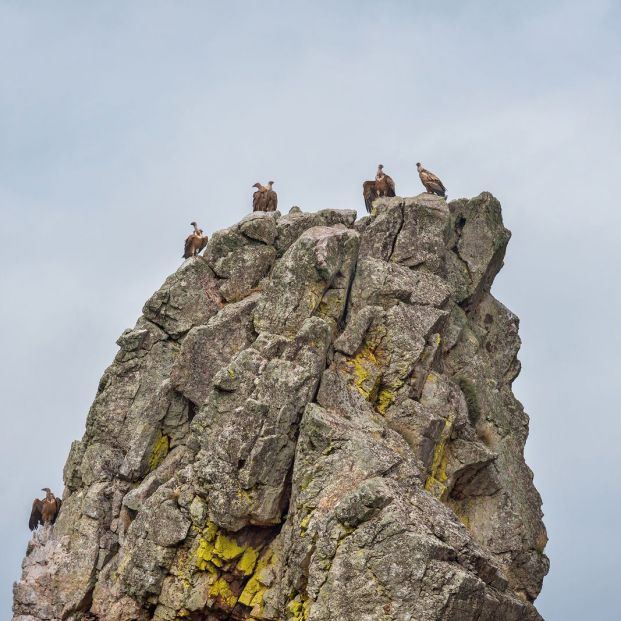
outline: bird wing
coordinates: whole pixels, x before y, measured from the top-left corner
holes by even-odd
[[[32,531],[36,529],[38,525],[43,523],[42,516],[42,509],[43,503],[40,499],[36,499],[33,501],[31,513],[29,520],[29,529]]]
[[[62,501],[60,498],[56,497],[55,499],[56,503],[56,511],[52,519],[52,524],[54,524],[60,511],[62,505]]]
[[[424,182],[436,184],[443,190],[446,191],[446,189],[441,181],[436,175],[425,169],[422,169],[420,173],[421,179]]]
[[[258,190],[253,193],[253,211],[264,211],[265,192],[264,190]]]
[[[183,258],[186,259],[192,256],[192,242],[194,235],[193,233],[192,235],[188,236],[185,241],[184,248]]]
[[[208,237],[209,236],[206,235],[202,236],[201,243],[199,247],[199,252],[203,250],[206,246],[208,242]]]
[[[265,211],[276,211],[278,199],[277,198],[277,194],[274,190],[270,190],[266,193],[265,202]]]
[[[395,183],[393,179],[389,176],[385,174],[385,179],[389,189],[388,194],[388,196],[395,196]]]
[[[364,181],[363,184],[363,196],[367,212],[370,213],[372,208],[372,202],[377,196],[376,190],[375,181]]]

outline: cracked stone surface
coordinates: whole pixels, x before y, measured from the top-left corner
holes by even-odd
[[[118,338],[119,352],[102,378],[81,439],[72,444],[64,471],[64,503],[55,527],[34,534],[26,552],[21,580],[14,585],[14,621],[55,620],[158,621],[191,620],[350,621],[533,621],[542,619],[533,605],[548,569],[540,499],[523,456],[529,420],[510,388],[520,369],[518,318],[492,296],[489,289],[502,264],[510,233],[503,225],[500,204],[490,193],[448,203],[431,195],[376,200],[373,214],[358,221],[352,210],[251,214],[238,224],[212,235],[203,255],[187,260],[146,303],[140,320]]]

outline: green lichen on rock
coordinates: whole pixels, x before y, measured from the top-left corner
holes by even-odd
[[[153,471],[161,464],[168,454],[170,449],[170,439],[168,435],[163,434],[160,432],[153,447],[149,461],[149,471]]]
[[[465,398],[468,410],[468,417],[472,425],[476,424],[481,414],[476,391],[476,388],[473,382],[464,377],[459,377],[457,380],[459,386]]]

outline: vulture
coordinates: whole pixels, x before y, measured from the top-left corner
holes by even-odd
[[[382,196],[395,197],[395,184],[392,178],[383,172],[383,165],[379,163],[378,167],[375,180],[376,191],[378,196]]]
[[[38,528],[39,524],[46,526],[50,524],[54,524],[62,503],[61,498],[56,498],[49,488],[43,488],[42,491],[46,492],[46,497],[42,500],[36,498],[33,502],[32,509],[29,521],[29,527],[32,532]]]
[[[446,198],[446,189],[441,180],[434,174],[422,167],[420,162],[416,164],[420,179],[427,192],[433,194]]]
[[[373,200],[378,197],[382,196],[395,197],[395,184],[392,178],[383,172],[383,165],[379,164],[375,180],[363,182],[363,195],[367,212],[370,213],[371,211]]]
[[[202,229],[199,228],[196,222],[189,223],[194,227],[194,232],[186,238],[184,248],[183,258],[186,259],[190,257],[195,256],[202,250],[204,249],[208,241],[208,236],[204,235]]]
[[[253,195],[253,211],[262,211],[267,212],[276,211],[277,207],[277,195],[273,188],[274,181],[269,181],[267,187],[258,182],[251,186],[257,188]]]

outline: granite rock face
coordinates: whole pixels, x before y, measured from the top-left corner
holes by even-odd
[[[533,604],[548,568],[540,499],[523,456],[529,420],[510,388],[520,369],[518,319],[489,293],[509,239],[496,198],[485,192],[474,199],[448,203],[431,195],[376,200],[373,215],[357,220],[354,211],[258,213],[212,236],[202,256],[187,260],[147,302],[137,325],[119,337],[119,353],[102,378],[81,440],[73,443],[64,472],[64,503],[55,527],[34,535],[24,560],[22,578],[14,587],[15,621],[99,619],[108,621],[239,620],[304,621],[520,621],[541,619]]]

